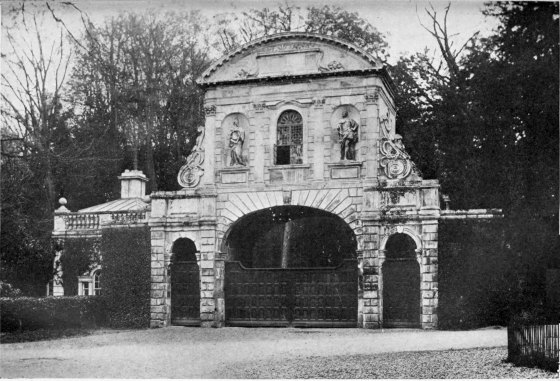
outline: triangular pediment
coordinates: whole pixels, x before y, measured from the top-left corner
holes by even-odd
[[[208,84],[239,81],[244,80],[288,77],[339,73],[375,70],[381,69],[382,65],[378,60],[360,48],[337,38],[305,33],[284,33],[265,37],[251,42],[224,56],[212,64],[201,76],[197,82],[201,84]]]

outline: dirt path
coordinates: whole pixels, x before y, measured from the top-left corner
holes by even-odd
[[[361,355],[408,351],[439,350],[505,346],[507,342],[506,329],[489,329],[470,331],[374,330],[350,329],[279,329],[259,328],[255,329],[233,328],[212,329],[175,327],[170,327],[165,329],[98,333],[91,336],[49,341],[0,345],[1,376],[5,378],[63,377],[112,378],[199,378],[216,377],[216,372],[249,361],[283,360],[313,356],[325,357],[344,355]]]

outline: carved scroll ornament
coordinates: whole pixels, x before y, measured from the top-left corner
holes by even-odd
[[[204,173],[204,169],[202,168],[202,164],[204,161],[204,151],[202,144],[204,138],[205,132],[204,126],[198,126],[198,134],[195,145],[186,160],[186,163],[181,168],[178,175],[178,183],[184,188],[190,188],[195,187],[199,184],[200,180]]]
[[[394,139],[382,138],[380,147],[381,155],[382,155],[381,162],[386,176],[390,179],[403,179],[407,177],[412,173],[418,174],[418,172],[415,165],[406,151],[400,135],[396,134]]]

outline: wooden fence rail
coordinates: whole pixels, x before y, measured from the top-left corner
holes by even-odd
[[[508,361],[517,365],[534,366],[553,371],[557,371],[560,359],[559,333],[560,329],[560,324],[551,324],[547,325],[513,325],[508,327]]]

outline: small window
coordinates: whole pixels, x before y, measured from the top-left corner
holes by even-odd
[[[275,165],[299,164],[303,164],[303,125],[302,116],[297,112],[293,110],[286,110],[279,116],[277,127],[277,139],[275,147]]]
[[[91,295],[90,294],[89,282],[82,282],[82,295],[87,296]]]

